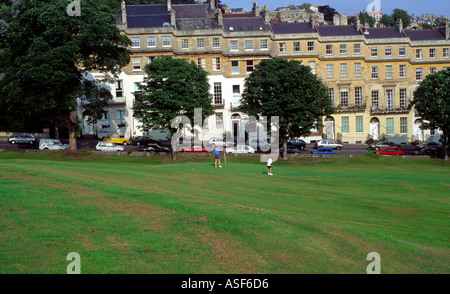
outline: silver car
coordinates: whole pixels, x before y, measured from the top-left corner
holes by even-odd
[[[64,150],[68,148],[70,146],[67,144],[63,144],[57,139],[41,139],[39,142],[39,149],[42,150]]]
[[[343,145],[332,140],[320,140],[315,144],[314,148],[327,147],[338,150],[343,148]]]
[[[118,151],[124,151],[124,146],[120,146],[115,144],[116,143],[100,141],[96,146],[96,150],[99,151],[113,152]]]
[[[22,144],[34,144],[36,141],[35,137],[31,134],[20,134],[22,135],[13,136],[8,139],[9,143],[13,144],[17,144],[21,143]]]

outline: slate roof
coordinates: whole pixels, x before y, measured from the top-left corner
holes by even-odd
[[[263,17],[250,17],[246,18],[238,17],[226,17],[228,18],[223,18],[223,26],[225,31],[235,31],[233,32],[240,31],[265,31],[270,30],[270,26],[265,23]],[[232,29],[229,28],[234,28]]]
[[[328,26],[318,26],[317,29],[320,35],[323,36],[346,36],[361,35],[361,31],[357,30],[355,26],[351,25],[334,26],[334,25],[330,26],[326,25]]]
[[[220,28],[217,23],[216,19],[210,18],[194,18],[190,19],[184,18],[186,19],[177,19],[176,24],[178,30],[201,30],[216,29]]]
[[[143,16],[128,16],[127,14],[127,27],[132,28],[154,27],[163,27],[164,22],[165,23],[170,23],[170,17],[169,15],[165,15]]]
[[[370,28],[366,30],[370,33],[368,34],[364,34],[365,38],[370,39],[375,39],[379,38],[383,39],[390,38],[404,38],[404,36],[396,27],[394,28]]]
[[[277,34],[285,34],[306,33],[315,33],[316,31],[309,22],[304,22],[306,23],[272,23],[272,28],[274,33]]]
[[[157,15],[168,14],[167,8],[168,7],[164,4],[160,5],[127,5],[126,8],[126,12],[127,16]]]
[[[170,15],[168,11],[166,5],[133,5],[129,6],[126,6],[127,21],[127,25],[129,28],[152,27],[162,27],[165,22],[170,23]]]
[[[445,40],[445,37],[443,33],[436,29],[437,30],[404,30],[405,35],[411,39],[412,41],[433,40]]]
[[[186,18],[205,18],[209,17],[210,12],[209,11],[209,5],[207,4],[178,4],[176,5],[172,5],[173,9],[176,11],[176,15],[177,19]]]

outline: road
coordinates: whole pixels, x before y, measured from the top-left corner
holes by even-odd
[[[340,150],[335,150],[336,155],[352,155],[356,156],[365,154],[368,150],[368,146],[363,144],[344,144],[344,148]],[[30,144],[18,144],[12,145],[5,141],[0,141],[0,150],[14,151],[29,150],[38,150],[38,144],[28,145]],[[95,151],[95,147],[99,140],[93,139],[89,139],[82,138],[77,140],[77,145],[79,149],[83,149],[88,150]],[[402,149],[405,155],[413,155],[414,150],[414,146],[410,145],[402,145]],[[307,144],[306,149],[300,151],[303,154],[309,154],[313,150],[313,144]],[[125,146],[125,152],[132,151],[137,151],[137,146],[127,145],[129,146]],[[168,142],[163,142],[162,146],[170,147],[170,141]],[[61,143],[68,143],[68,140],[61,139]]]

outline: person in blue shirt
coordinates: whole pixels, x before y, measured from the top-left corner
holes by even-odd
[[[222,167],[220,161],[220,146],[216,146],[214,150],[215,156],[215,167],[217,167],[217,163],[218,163],[220,168]]]

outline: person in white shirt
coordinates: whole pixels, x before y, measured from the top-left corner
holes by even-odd
[[[272,172],[272,168],[273,156],[272,156],[268,159],[267,163],[268,171],[268,175],[273,175]]]

